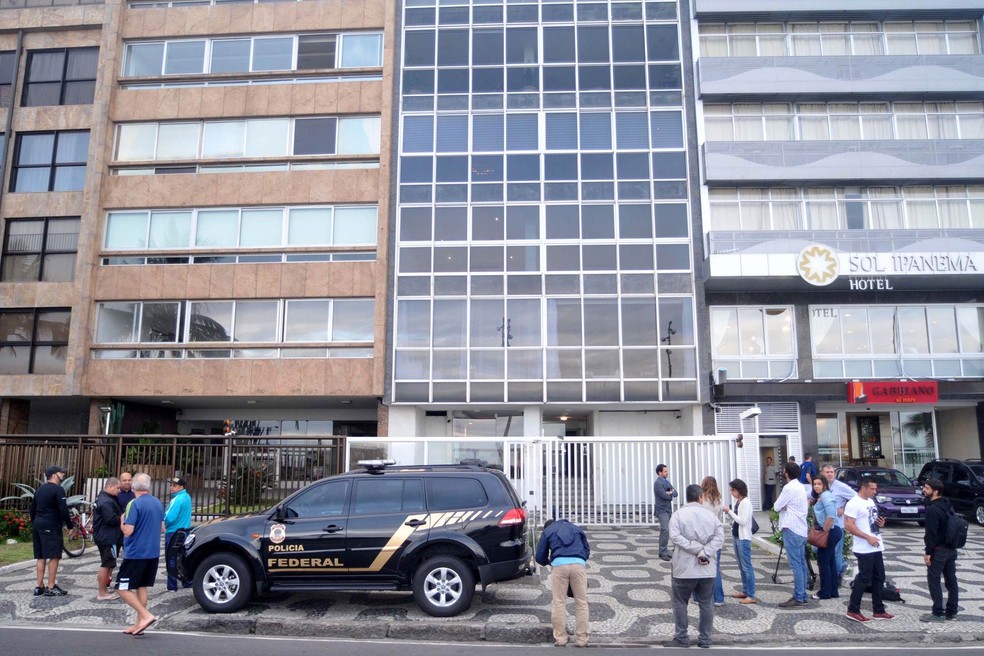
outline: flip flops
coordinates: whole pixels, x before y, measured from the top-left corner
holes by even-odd
[[[143,635],[145,631],[153,625],[157,620],[157,618],[153,618],[136,630],[131,633],[131,635],[136,636]]]

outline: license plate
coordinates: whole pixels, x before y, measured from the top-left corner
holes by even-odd
[[[918,508],[912,507],[902,507],[899,511],[903,514],[917,514],[918,512]]]

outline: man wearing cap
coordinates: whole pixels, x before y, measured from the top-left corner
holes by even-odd
[[[33,596],[62,596],[68,593],[56,584],[57,573],[64,545],[61,529],[62,525],[72,529],[71,519],[67,506],[67,495],[61,484],[67,473],[64,468],[57,466],[49,466],[45,472],[46,482],[37,488],[30,504],[29,512],[33,527],[33,536],[34,556],[37,560],[36,569],[37,583]],[[43,584],[46,564],[48,572],[47,585]]]
[[[171,499],[167,507],[164,520],[165,526],[165,557],[169,557],[171,541],[175,533],[180,529],[190,529],[192,506],[190,496],[185,488],[186,484],[184,478],[176,477],[169,480],[170,485]],[[167,591],[178,591],[178,580],[168,573],[167,580]],[[183,584],[185,588],[191,587],[191,584]]]

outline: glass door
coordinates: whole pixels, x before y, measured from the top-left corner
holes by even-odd
[[[818,450],[818,462],[824,464],[832,464],[835,468],[844,465],[849,459],[849,451],[847,437],[847,433],[843,430],[836,414],[823,415],[818,413],[817,418]]]
[[[935,412],[931,411],[904,411],[891,413],[894,453],[894,467],[900,470],[908,476],[914,478],[918,475],[923,465],[937,457],[937,446],[935,434]]]

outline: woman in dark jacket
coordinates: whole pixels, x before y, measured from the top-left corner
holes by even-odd
[[[93,514],[93,538],[99,550],[101,562],[97,575],[97,600],[102,601],[117,599],[119,597],[109,591],[108,586],[112,579],[112,574],[118,554],[118,545],[124,542],[120,519],[122,510],[117,501],[117,497],[121,488],[119,478],[111,477],[106,482],[103,489],[95,499]]]

